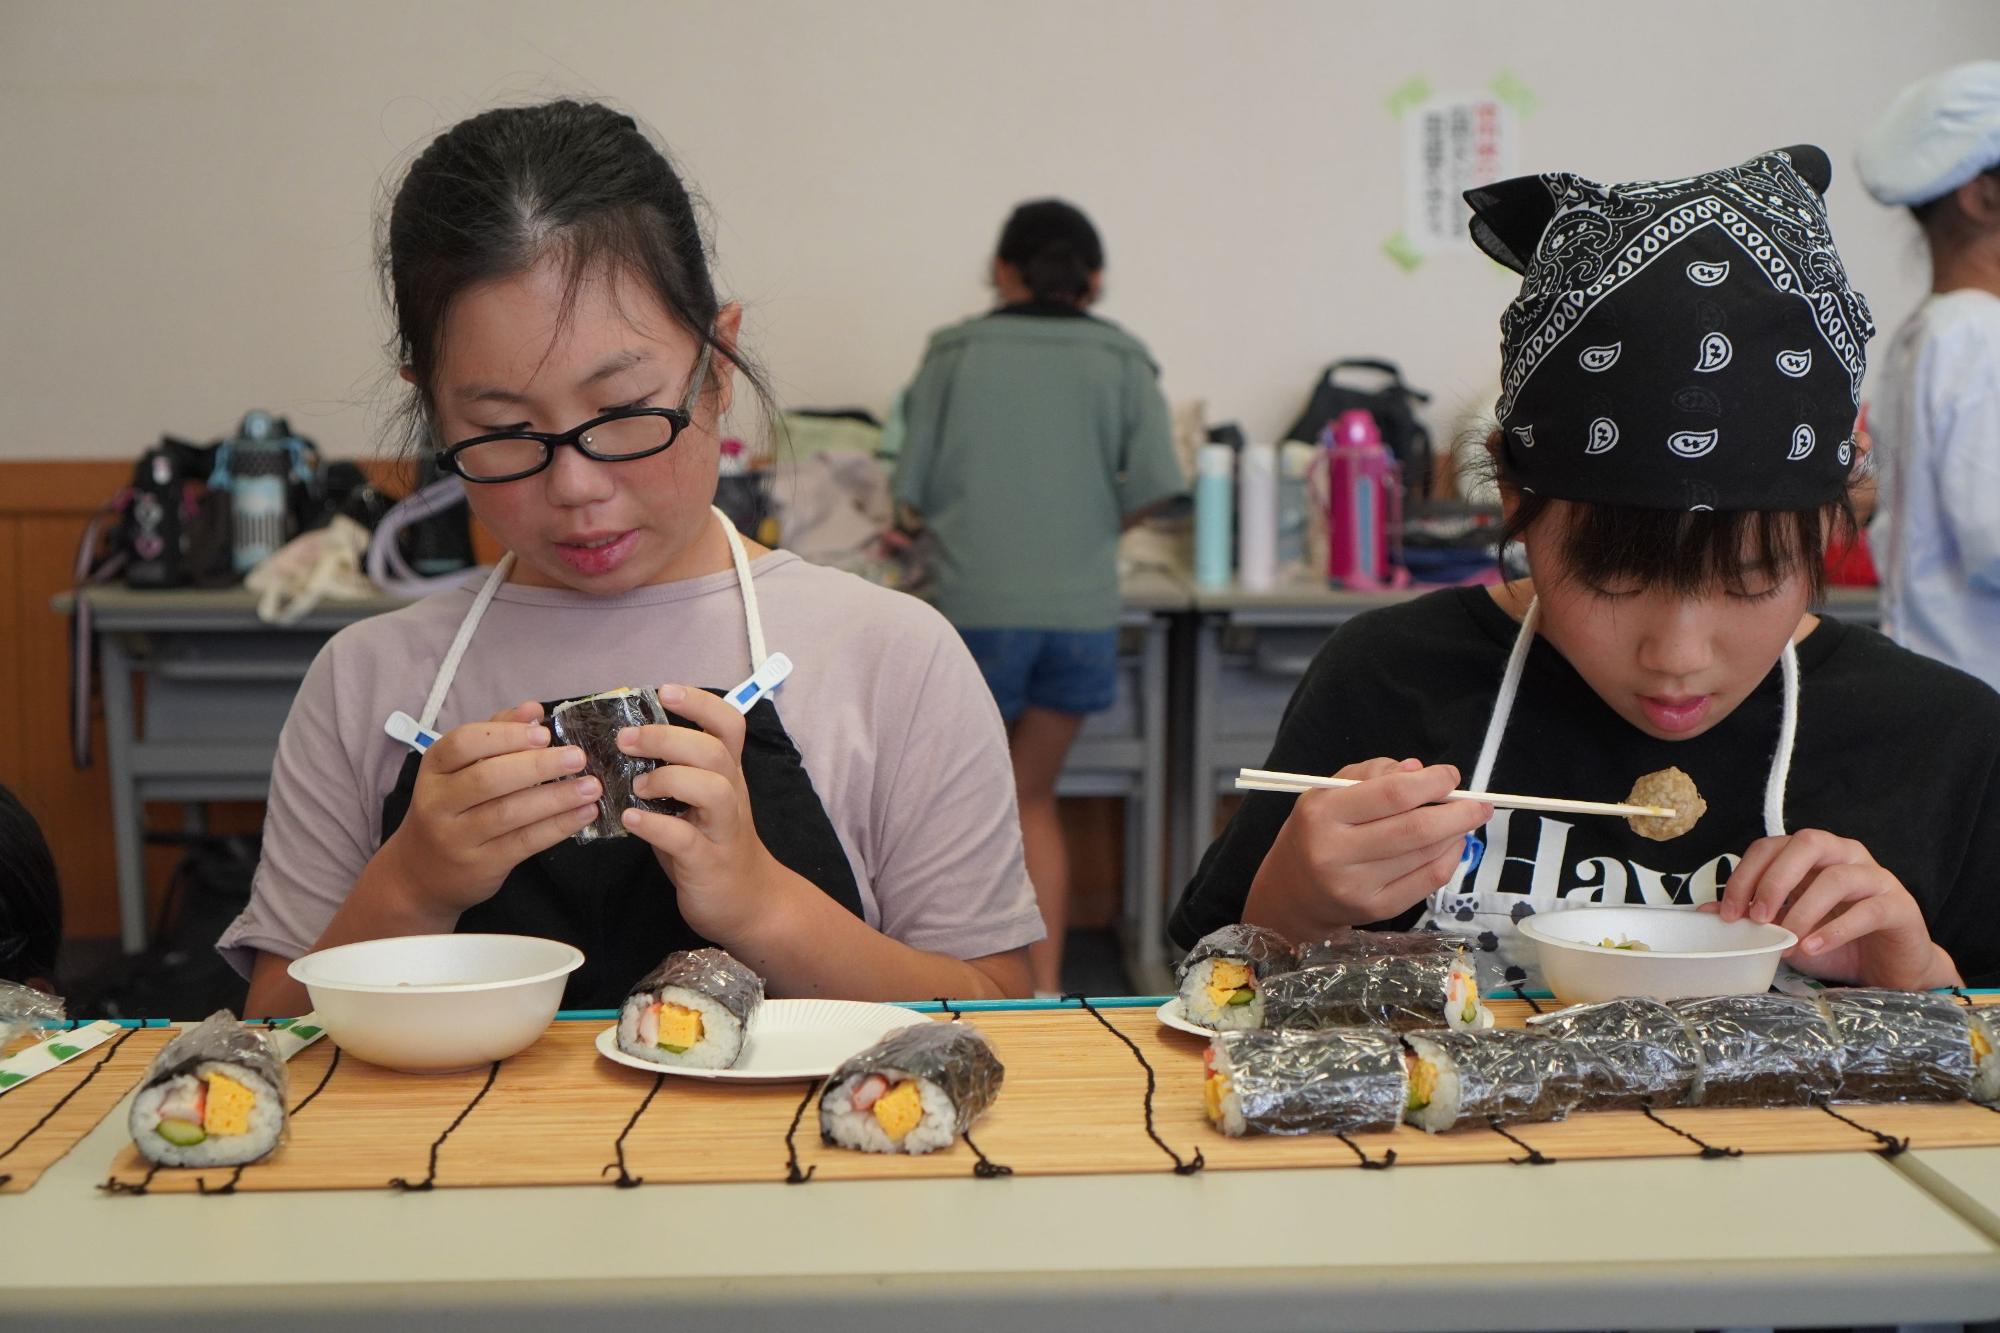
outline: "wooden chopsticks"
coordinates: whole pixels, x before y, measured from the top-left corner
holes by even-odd
[[[1454,789],[1442,799],[1453,801],[1482,801],[1497,807],[1541,812],[1604,815],[1624,817],[1672,817],[1678,812],[1670,808]],[[1297,794],[1316,789],[1356,786],[1356,780],[1246,768],[1240,770],[1235,785],[1240,790]]]

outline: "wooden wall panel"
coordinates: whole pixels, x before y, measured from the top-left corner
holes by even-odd
[[[23,642],[19,600],[15,586],[18,561],[20,519],[0,513],[0,784],[16,789],[23,784],[22,766],[25,742],[19,725],[16,704],[23,694],[22,658]]]

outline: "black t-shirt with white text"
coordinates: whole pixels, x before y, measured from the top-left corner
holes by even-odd
[[[1797,738],[1783,807],[1787,833],[1816,827],[1859,842],[1909,889],[1969,985],[2000,983],[2000,695],[1973,677],[1898,647],[1877,632],[1824,618],[1797,647],[1801,678]],[[1443,923],[1452,930],[1506,934],[1523,915],[1584,901],[1680,904],[1712,900],[1747,846],[1765,835],[1762,801],[1781,722],[1781,676],[1777,667],[1732,714],[1700,736],[1673,742],[1651,738],[1619,717],[1544,638],[1534,641],[1489,786],[1496,791],[1620,802],[1639,776],[1674,765],[1690,774],[1709,807],[1692,832],[1666,843],[1643,839],[1618,818],[1498,810],[1484,830],[1485,860],[1457,887],[1478,890],[1477,919]],[[1266,768],[1320,774],[1378,756],[1453,763],[1469,782],[1518,626],[1482,587],[1445,590],[1355,618],[1327,639],[1285,710]],[[1296,797],[1252,792],[1207,853],[1172,917],[1171,935],[1183,947],[1240,915],[1252,880]],[[1421,916],[1421,906],[1383,925],[1408,928]]]

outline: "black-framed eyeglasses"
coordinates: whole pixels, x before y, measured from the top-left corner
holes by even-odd
[[[439,457],[439,467],[472,483],[498,483],[523,479],[548,468],[558,447],[568,445],[597,462],[633,461],[666,451],[692,422],[692,406],[701,390],[709,363],[709,350],[704,346],[680,408],[642,407],[616,409],[559,434],[527,431],[500,432],[466,439],[447,447]]]

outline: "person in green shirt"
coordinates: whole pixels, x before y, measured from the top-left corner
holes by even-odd
[[[935,537],[936,604],[965,638],[1007,722],[1027,863],[1049,934],[1030,954],[1037,991],[1058,991],[1070,869],[1055,799],[1055,781],[1085,715],[1109,708],[1115,699],[1119,601],[1116,550],[1120,532],[1150,509],[1186,491],[1156,364],[1138,338],[1088,311],[1101,293],[1105,251],[1095,228],[1079,209],[1058,200],[1039,200],[1016,207],[1003,229],[991,269],[997,308],[934,333],[905,401],[906,436],[895,475],[895,499]]]

